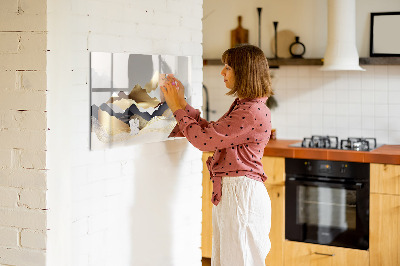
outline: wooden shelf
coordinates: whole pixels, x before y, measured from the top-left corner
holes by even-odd
[[[272,58],[268,58],[268,62],[270,67],[278,67],[282,65],[322,65],[322,59],[320,58],[277,58],[279,59]],[[204,66],[209,65],[222,65],[222,63],[220,59],[204,59],[203,62]]]
[[[268,60],[270,68],[276,68],[280,66],[309,65],[323,65],[323,58],[279,58],[277,59],[273,58],[269,58]],[[368,57],[359,59],[360,65],[400,65],[400,57]],[[222,65],[221,59],[203,59],[203,66],[210,65],[208,66],[215,65]]]
[[[400,65],[400,57],[368,57],[366,58],[360,58],[359,63],[360,61],[360,65]]]

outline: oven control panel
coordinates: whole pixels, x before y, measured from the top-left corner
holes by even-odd
[[[369,164],[367,163],[348,162],[338,161],[317,160],[297,159],[286,158],[286,162],[285,166],[286,170],[286,174],[304,176],[321,176],[341,178],[369,179]]]

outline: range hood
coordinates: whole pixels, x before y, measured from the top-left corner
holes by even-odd
[[[347,70],[366,71],[359,66],[359,57],[356,46],[356,21],[355,17],[356,13],[355,6],[356,8],[355,0],[328,0],[328,40],[327,47],[325,52],[323,65],[319,70],[326,71],[334,71]]]

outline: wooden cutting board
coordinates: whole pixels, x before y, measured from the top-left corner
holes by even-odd
[[[236,29],[232,30],[231,31],[231,48],[235,47],[239,44],[249,43],[248,42],[249,31],[241,26],[242,17],[240,16],[238,16],[238,26]]]

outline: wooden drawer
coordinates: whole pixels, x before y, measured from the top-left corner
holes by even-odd
[[[267,184],[274,185],[284,185],[285,183],[285,158],[281,157],[277,157],[263,156],[261,163],[262,161],[264,171],[268,178],[267,179],[265,183]]]
[[[354,266],[365,266],[369,265],[369,252],[367,251],[352,249],[328,246],[296,242],[285,240],[285,249],[284,254],[285,261],[284,265],[287,266]]]
[[[370,254],[371,266],[389,266],[400,265],[400,241],[399,243],[400,235],[400,196],[394,195],[371,194],[370,201]]]
[[[385,194],[400,195],[400,165],[382,164],[374,164],[370,163],[370,189],[371,193],[380,193]]]

